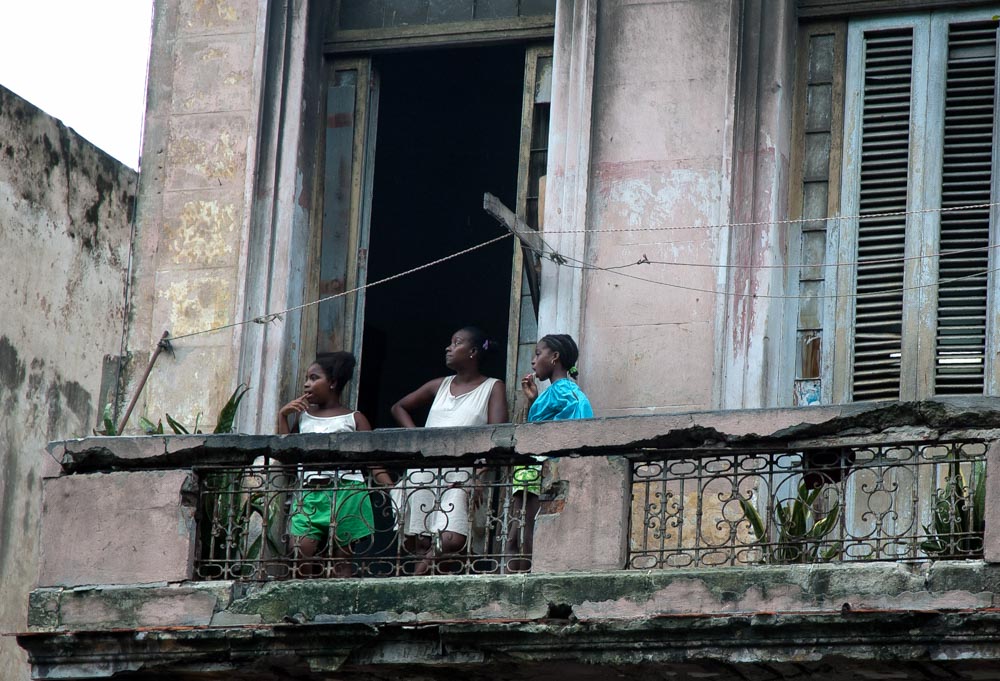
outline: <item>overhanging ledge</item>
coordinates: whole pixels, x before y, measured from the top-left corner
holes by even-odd
[[[321,679],[334,670],[340,678],[373,678],[405,668],[432,678],[450,678],[443,670],[460,668],[481,677],[505,668],[512,678],[540,678],[555,667],[582,665],[581,675],[627,666],[670,673],[671,678],[693,678],[787,665],[823,678],[842,678],[844,668],[899,670],[898,665],[975,665],[993,669],[1000,660],[1000,612],[997,601],[1000,567],[975,561],[908,564],[882,563],[542,575],[363,580],[311,580],[250,585],[226,582],[36,590],[31,601],[32,631],[17,638],[30,655],[37,678],[91,679],[131,670],[124,678],[210,679],[212,673],[235,673],[231,678],[270,679],[297,672],[304,679]]]
[[[473,459],[495,454],[532,456],[613,455],[647,449],[792,445],[815,439],[846,438],[883,433],[899,438],[901,428],[910,431],[910,437],[930,440],[942,433],[966,429],[995,430],[1000,437],[1000,399],[984,398],[940,398],[918,402],[874,402],[799,408],[711,411],[661,415],[629,416],[546,423],[509,424],[459,429],[380,429],[372,432],[329,435],[203,435],[119,437],[97,437],[51,442],[49,452],[60,462],[65,473],[174,468],[189,468],[195,465],[245,465],[264,455],[288,462],[321,462],[333,451],[344,462],[382,456],[410,455],[418,457]]]
[[[922,679],[927,672],[961,678],[962,671],[990,679],[1000,657],[1000,612],[980,612],[838,613],[729,615],[710,617],[667,617],[600,623],[553,619],[535,622],[459,622],[422,625],[295,624],[63,633],[57,634],[21,634],[18,642],[29,651],[36,678],[209,680],[227,673],[226,679],[331,679],[384,679],[386,675],[440,679],[464,678],[551,679],[554,672],[573,679],[605,679],[628,668],[641,679],[772,678],[807,675],[816,679],[847,679],[859,672],[867,678],[899,678],[900,673]]]
[[[29,625],[32,634],[165,627],[209,627],[237,625],[332,624],[376,626],[454,623],[534,623],[557,619],[582,623],[633,622],[664,618],[748,616],[763,613],[797,613],[824,616],[864,612],[940,612],[991,611],[1000,607],[1000,565],[968,560],[909,563],[886,562],[792,565],[490,576],[451,576],[412,578],[291,580],[260,583],[222,581],[140,585],[100,585],[71,588],[37,588],[30,596]]]

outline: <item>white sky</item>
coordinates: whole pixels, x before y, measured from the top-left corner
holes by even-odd
[[[138,167],[142,119],[144,112],[145,83],[151,32],[152,0],[0,0],[0,84],[62,121],[94,144],[133,168]]]

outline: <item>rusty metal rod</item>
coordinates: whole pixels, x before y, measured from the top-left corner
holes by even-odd
[[[117,431],[117,435],[121,434],[133,410],[157,359],[163,350],[171,351],[169,339],[169,331],[164,331],[149,362],[143,375],[140,380],[135,392],[126,410],[123,418],[120,422]]]

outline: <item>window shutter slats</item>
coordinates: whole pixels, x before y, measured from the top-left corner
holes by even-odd
[[[935,394],[979,394],[983,393],[986,332],[988,249],[990,241],[989,210],[942,212],[940,219],[940,245],[938,298]],[[996,76],[996,24],[991,21],[949,26],[945,99],[941,207],[989,203],[992,177],[991,158],[994,115],[994,91]]]
[[[907,205],[907,182],[909,158],[913,40],[912,28],[868,32],[865,36],[864,83],[861,137],[857,284],[855,314],[853,399],[895,399],[899,398],[905,241],[906,229],[905,216],[867,218],[865,214],[906,211]]]

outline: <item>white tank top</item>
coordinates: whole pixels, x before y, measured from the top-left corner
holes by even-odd
[[[499,379],[488,378],[478,387],[467,393],[457,396],[451,395],[451,387],[454,376],[444,378],[436,394],[424,427],[451,427],[485,425],[488,421],[488,402],[493,387]]]
[[[300,412],[298,424],[300,433],[329,433],[356,432],[355,411],[342,415],[327,417],[312,416],[306,412]],[[360,470],[341,470],[339,471],[319,471],[308,473],[305,477],[306,483],[317,484],[331,481],[333,477],[338,476],[343,479],[361,481],[365,478]]]

